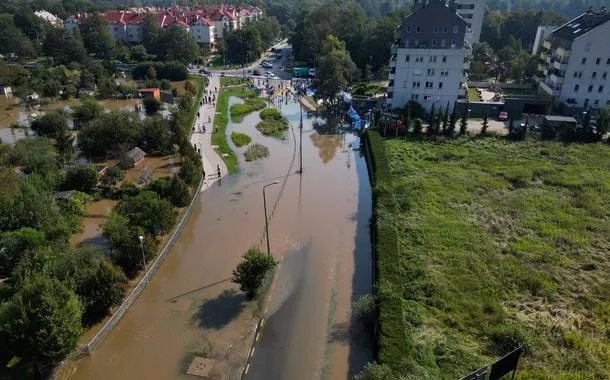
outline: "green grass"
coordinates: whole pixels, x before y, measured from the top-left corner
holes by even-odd
[[[232,132],[231,137],[231,138],[233,142],[237,147],[241,147],[245,145],[247,145],[251,142],[251,138],[249,135],[237,132]]]
[[[379,361],[391,366],[397,374],[414,378],[455,379],[492,362],[520,342],[527,351],[520,363],[517,378],[556,379],[610,378],[610,295],[610,223],[610,147],[601,144],[573,145],[529,140],[513,144],[499,137],[463,138],[446,142],[383,140],[376,131],[368,132],[374,169],[374,227],[377,287],[379,302]]]
[[[483,101],[478,93],[476,88],[468,88],[468,99],[469,101],[478,102]]]
[[[266,108],[260,112],[260,116],[262,121],[257,124],[256,127],[263,135],[282,139],[285,137],[284,133],[288,128],[289,124],[287,119],[276,109],[272,108]]]
[[[192,128],[196,117],[197,112],[199,108],[199,103],[201,100],[204,88],[204,79],[199,76],[189,76],[189,80],[193,81],[197,87],[197,93],[195,98],[191,107],[189,118],[189,126],[188,124],[189,132],[188,130],[189,136],[192,132]]]
[[[268,157],[270,153],[269,149],[265,146],[261,144],[255,143],[247,148],[247,149],[244,153],[244,154],[246,161],[252,161]]]
[[[231,86],[236,85],[242,85],[248,83],[248,79],[241,77],[221,77],[220,79],[220,83],[221,87]]]
[[[226,129],[228,122],[228,103],[230,96],[239,96],[239,94],[242,90],[235,88],[231,88],[229,89],[221,89],[218,95],[216,107],[216,116],[214,122],[214,131],[212,135],[212,145],[216,145],[221,156],[227,167],[229,173],[234,174],[238,172],[238,161],[237,157],[228,144],[226,133]]]
[[[232,120],[237,123],[242,122],[246,115],[259,110],[265,108],[266,103],[265,99],[257,97],[252,92],[252,96],[249,96],[244,99],[245,103],[243,104],[236,104],[232,105],[230,111]]]

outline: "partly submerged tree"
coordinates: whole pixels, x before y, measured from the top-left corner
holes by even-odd
[[[233,272],[232,281],[239,285],[241,291],[245,292],[250,299],[254,298],[258,290],[262,285],[266,274],[278,264],[272,255],[266,254],[260,250],[255,248],[250,248],[244,256],[244,259]]]

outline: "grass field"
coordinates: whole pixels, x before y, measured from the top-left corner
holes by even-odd
[[[245,145],[247,145],[251,142],[251,138],[249,135],[242,133],[236,132],[232,132],[231,134],[231,138],[233,142],[237,147],[241,147]]]
[[[521,342],[526,351],[520,363],[517,379],[610,379],[610,196],[610,147],[601,144],[575,145],[534,141],[511,143],[499,137],[464,139],[446,142],[382,140],[374,131],[369,137],[375,166],[376,250],[378,293],[380,300],[380,360],[389,365],[399,374],[415,379],[455,379],[492,362]]]
[[[258,97],[254,96],[244,97],[245,104],[232,104],[230,111],[231,117],[234,122],[238,123],[242,122],[245,117],[246,116],[251,113],[265,108],[266,104],[266,100]]]

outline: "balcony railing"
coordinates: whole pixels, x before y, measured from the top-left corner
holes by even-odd
[[[550,96],[559,96],[561,92],[561,86],[557,87],[557,86],[550,85],[543,81],[542,80],[539,84],[540,88],[546,93]]]
[[[562,47],[558,47],[555,52],[558,55],[564,57],[568,57],[571,55],[571,51],[566,49]]]
[[[543,47],[550,50],[551,48],[551,42],[549,40],[545,40],[543,43]]]

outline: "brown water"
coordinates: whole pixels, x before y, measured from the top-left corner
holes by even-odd
[[[83,218],[81,225],[82,230],[80,233],[72,235],[70,241],[71,246],[77,248],[85,244],[94,244],[104,246],[108,243],[102,235],[102,226],[106,218],[110,213],[118,201],[106,199],[103,199],[89,204]]]
[[[371,261],[368,231],[370,212],[370,191],[363,162],[353,148],[341,149],[351,143],[358,148],[357,137],[346,135],[346,142],[339,136],[317,134],[312,128],[312,120],[305,120],[303,147],[304,175],[293,174],[299,165],[292,133],[283,140],[264,137],[254,127],[260,117],[253,113],[238,125],[230,124],[227,133],[238,130],[249,134],[254,140],[269,147],[271,154],[269,158],[249,163],[243,161],[243,148],[238,149],[242,171],[238,176],[223,178],[221,183],[205,191],[185,230],[157,274],[121,321],[92,355],[66,367],[59,378],[80,379],[174,379],[190,377],[184,373],[193,356],[198,355],[216,359],[211,378],[238,379],[250,349],[253,327],[257,321],[244,297],[230,281],[231,273],[248,247],[259,246],[265,250],[262,193],[262,186],[277,179],[281,184],[267,188],[271,249],[278,259],[296,241],[309,241],[311,246],[301,273],[302,278],[297,317],[293,322],[293,340],[300,342],[285,356],[291,379],[318,379],[330,356],[332,378],[343,379],[358,371],[371,356],[369,350],[349,337],[339,341],[334,339],[327,351],[329,311],[333,314],[332,320],[349,322],[349,311],[352,298],[371,289]],[[281,108],[298,127],[298,105],[292,103]],[[280,290],[271,293],[272,298],[282,296]]]

